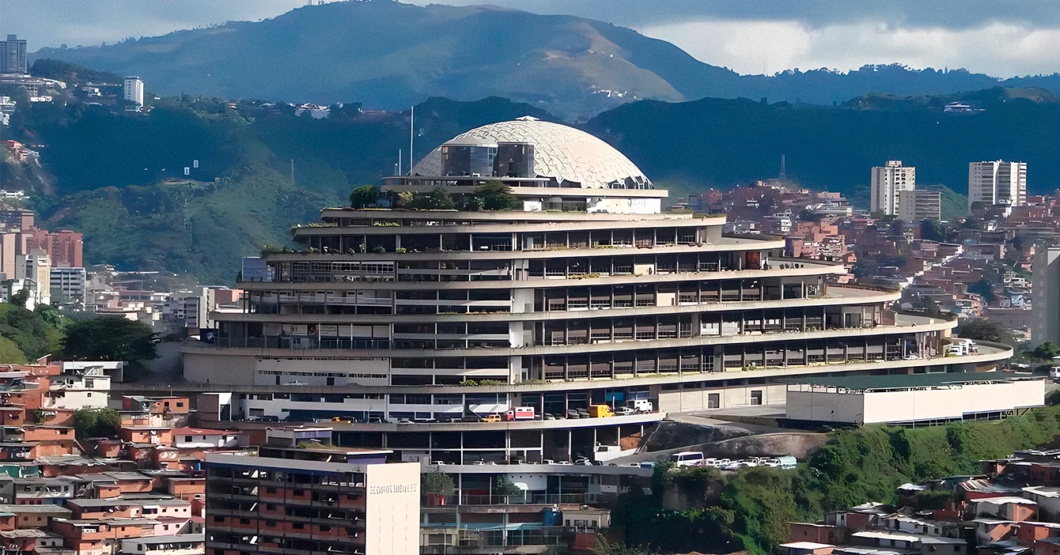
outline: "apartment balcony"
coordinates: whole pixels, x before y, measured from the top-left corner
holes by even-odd
[[[751,327],[733,322],[719,324],[717,329],[710,327],[705,334],[701,327],[699,336],[687,328],[616,330],[607,337],[588,331],[583,334],[568,334],[564,339],[552,334],[538,340],[537,344],[520,347],[507,346],[507,339],[491,344],[482,341],[476,346],[462,347],[454,343],[441,348],[430,340],[402,343],[385,339],[373,340],[320,339],[315,337],[285,337],[255,338],[219,337],[212,348],[248,348],[304,351],[313,350],[327,351],[340,350],[387,350],[391,356],[435,356],[440,350],[451,356],[462,355],[472,356],[565,354],[568,347],[575,345],[582,346],[584,352],[603,352],[609,350],[635,350],[647,348],[671,348],[735,344],[765,341],[825,340],[910,333],[926,333],[954,328],[954,322],[939,318],[922,318],[921,322],[901,320],[893,324],[862,325],[848,327],[824,324],[782,322]]]

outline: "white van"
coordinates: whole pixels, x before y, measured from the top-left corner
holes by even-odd
[[[970,355],[973,351],[973,344],[970,339],[958,338],[953,338],[948,350],[947,354],[962,356]]]
[[[697,452],[687,451],[685,452],[680,452],[672,454],[670,460],[676,463],[676,466],[680,467],[687,466],[698,466],[705,458],[703,452]]]
[[[646,413],[653,412],[653,405],[648,399],[631,399],[626,402],[627,407],[637,412]]]
[[[1050,373],[1051,377],[1054,382],[1060,382],[1060,366],[1054,366],[1051,371]]]

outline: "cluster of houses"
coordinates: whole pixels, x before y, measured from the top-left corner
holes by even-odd
[[[0,541],[5,552],[90,555],[125,553],[141,555],[180,555],[204,552],[205,479],[201,469],[207,453],[237,451],[246,438],[234,432],[188,428],[189,398],[176,396],[159,397],[123,396],[116,412],[120,421],[116,431],[111,427],[106,437],[92,437],[92,431],[113,423],[117,400],[110,401],[111,381],[121,379],[123,364],[104,362],[52,362],[43,358],[34,364],[0,366]],[[93,418],[110,424],[93,423]]]
[[[899,506],[869,503],[827,514],[821,523],[791,523],[789,542],[779,546],[786,555],[968,555],[1060,555],[1060,450],[1027,450],[1017,452],[1005,459],[980,461],[982,474],[974,476],[955,476],[919,484],[905,484],[898,489]]]
[[[926,233],[922,221],[880,216],[863,209],[855,209],[841,194],[800,188],[779,180],[768,180],[722,192],[711,190],[688,198],[686,207],[699,211],[724,212],[728,217],[727,232],[785,237],[787,256],[812,259],[841,260],[854,272],[842,279],[903,289],[904,309],[919,309],[928,304],[934,310],[956,313],[959,318],[993,317],[1010,328],[1026,331],[1033,327],[1030,274],[1036,245],[1060,240],[1060,222],[1057,218],[1060,196],[1027,196],[1025,205],[976,205],[968,216],[938,224],[933,234]]]

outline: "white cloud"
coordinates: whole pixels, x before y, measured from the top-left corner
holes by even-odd
[[[700,60],[710,64],[728,67],[740,73],[767,74],[794,68],[805,70],[827,68],[849,70],[871,63],[883,64],[900,63],[917,68],[962,68],[999,77],[1060,72],[1060,28],[1031,29],[1015,24],[993,23],[976,28],[960,30],[933,28],[894,27],[883,24],[862,23],[811,28],[794,21],[759,21],[708,19],[682,23],[639,28],[643,34],[672,42]]]

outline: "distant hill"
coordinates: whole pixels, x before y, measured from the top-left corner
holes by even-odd
[[[232,283],[242,256],[256,255],[265,243],[286,244],[290,226],[316,220],[322,207],[346,205],[351,190],[362,183],[379,184],[383,177],[392,173],[400,149],[408,149],[408,111],[317,120],[307,116],[296,116],[289,110],[242,104],[236,111],[207,99],[187,105],[166,99],[144,116],[115,115],[101,107],[70,105],[62,109],[45,105],[18,119],[28,124],[17,137],[47,144],[41,151],[41,162],[55,179],[55,196],[34,189],[34,205],[49,228],[71,229],[85,233],[85,260],[116,265],[122,269],[149,269],[193,273],[206,282]],[[470,128],[527,115],[555,119],[534,107],[493,97],[467,104],[434,97],[416,107],[417,156],[422,156],[442,142]],[[195,160],[200,162],[185,178],[182,171]]]
[[[916,167],[918,183],[942,184],[961,194],[966,193],[968,165],[970,161],[1004,159],[1028,162],[1028,188],[1039,193],[1055,190],[1060,184],[1060,144],[1054,137],[1060,122],[1060,105],[1048,91],[997,89],[944,97],[904,98],[874,96],[855,99],[840,107],[755,102],[748,100],[704,99],[687,103],[635,102],[601,114],[586,124],[585,129],[615,145],[657,183],[669,184],[677,195],[709,187],[727,188],[737,183],[778,176],[782,154],[786,157],[786,175],[807,187],[841,191],[866,205],[870,168],[894,159]],[[944,103],[963,99],[982,111],[969,114],[944,113]]]
[[[164,98],[148,114],[115,114],[100,106],[35,104],[13,116],[10,138],[39,145],[49,193],[26,180],[36,209],[49,227],[84,232],[86,259],[123,268],[194,273],[206,282],[232,283],[242,256],[255,255],[265,243],[289,243],[288,227],[315,220],[322,207],[346,204],[350,190],[363,183],[377,184],[394,170],[399,149],[408,150],[408,112],[365,112],[344,108],[325,120],[296,114],[290,105],[240,102],[233,109],[225,100]],[[949,186],[944,201],[948,218],[964,211],[968,161],[1002,158],[1027,161],[1031,191],[1048,192],[1060,184],[1060,144],[1053,139],[1060,124],[1060,102],[1045,90],[997,88],[958,95],[926,97],[863,96],[836,107],[715,99],[678,103],[639,101],[603,113],[581,127],[617,146],[674,199],[710,187],[724,188],[777,175],[783,153],[788,177],[807,187],[842,192],[860,206],[867,206],[869,168],[894,158],[917,167],[918,183]],[[416,106],[416,159],[457,134],[482,125],[527,115],[554,120],[552,115],[530,105],[493,97],[469,103],[434,97]],[[944,113],[945,103],[961,99],[979,112],[963,114]],[[183,171],[194,159],[200,162],[185,178]],[[4,176],[14,177],[12,165],[3,163]],[[79,75],[87,71],[76,67],[67,69]]]
[[[371,108],[400,109],[437,95],[464,101],[497,95],[530,104],[571,120],[640,99],[679,101],[711,97],[831,104],[873,92],[901,95],[946,94],[997,86],[1040,87],[1060,93],[1060,75],[1000,80],[966,71],[911,70],[897,65],[871,65],[847,74],[826,70],[784,72],[774,76],[746,76],[698,61],[671,43],[642,36],[631,29],[573,16],[546,16],[488,6],[457,7],[441,5],[415,6],[389,1],[357,1],[303,7],[262,22],[233,22],[217,27],[184,31],[99,47],[39,50],[33,57],[58,59],[105,71],[142,76],[149,91],[173,95],[185,92],[227,98],[254,98],[323,103],[358,101]]]

